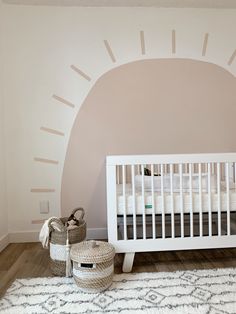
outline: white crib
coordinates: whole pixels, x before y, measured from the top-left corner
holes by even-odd
[[[140,155],[118,156],[107,156],[106,170],[107,174],[107,203],[108,225],[108,241],[114,245],[117,253],[125,253],[123,272],[131,272],[135,252],[215,248],[236,246],[236,187],[235,183],[236,173],[236,153],[224,153],[222,154],[195,154],[173,155]]]

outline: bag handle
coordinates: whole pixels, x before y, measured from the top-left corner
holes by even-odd
[[[61,232],[66,231],[66,228],[62,222],[59,218],[51,218],[48,222],[48,226],[50,231],[55,230],[55,229],[52,224],[54,222],[58,224],[60,229],[61,229]]]
[[[71,214],[74,215],[78,212],[82,213],[80,215],[79,221],[82,221],[84,217],[85,213],[84,209],[81,207],[79,208],[75,208],[72,212]]]

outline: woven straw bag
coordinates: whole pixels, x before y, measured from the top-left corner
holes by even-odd
[[[53,274],[59,276],[66,276],[66,264],[67,238],[69,244],[73,244],[78,243],[82,241],[86,238],[86,223],[84,220],[84,208],[77,208],[72,211],[72,214],[80,213],[79,219],[79,226],[68,231],[65,225],[68,220],[68,217],[58,218],[54,218],[50,219],[48,223],[50,234],[50,267]],[[53,228],[53,221],[58,223],[62,231],[58,231]]]
[[[73,245],[70,252],[71,259],[73,262],[73,276],[78,287],[82,290],[86,292],[90,292],[95,293],[103,291],[111,285],[113,277],[114,269],[114,261],[115,251],[114,247],[110,244],[102,241],[84,241],[80,243]]]

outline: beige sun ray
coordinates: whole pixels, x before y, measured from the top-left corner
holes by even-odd
[[[48,193],[55,192],[55,189],[51,188],[32,188],[31,191],[33,193]]]
[[[42,126],[40,129],[40,130],[56,135],[63,136],[66,135],[62,132],[57,130]]]
[[[58,101],[70,107],[74,108],[76,106],[74,104],[67,100],[61,97],[54,94],[52,97]]]
[[[141,51],[142,55],[145,55],[146,52],[145,43],[144,31],[142,31],[144,30],[140,31],[140,39]]]
[[[175,54],[176,52],[176,31],[174,30],[172,30],[172,53]]]
[[[35,156],[34,161],[43,163],[54,164],[58,164],[59,162],[60,161],[48,159],[36,157]]]
[[[202,51],[202,56],[205,56],[206,54],[208,42],[209,35],[207,32],[204,37],[204,39]]]
[[[76,66],[72,65],[71,66],[72,71],[73,70],[81,76],[88,81],[91,81],[91,79],[88,75],[78,68]]]
[[[231,65],[236,57],[236,48],[235,50],[231,56],[228,62],[228,65]]]
[[[107,40],[104,40],[104,44],[109,55],[113,63],[114,62],[115,64],[116,60],[116,59],[109,43]]]

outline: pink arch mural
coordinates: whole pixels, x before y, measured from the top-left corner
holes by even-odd
[[[104,74],[95,84],[82,105],[73,126],[67,151],[62,179],[61,194],[62,215],[67,215],[71,209],[77,206],[84,206],[89,228],[106,228],[106,208],[105,157],[112,154],[127,154],[221,152],[236,151],[236,143],[235,139],[236,127],[235,121],[236,113],[236,78],[226,70],[214,64],[186,59],[154,59],[137,61],[120,66]]]

